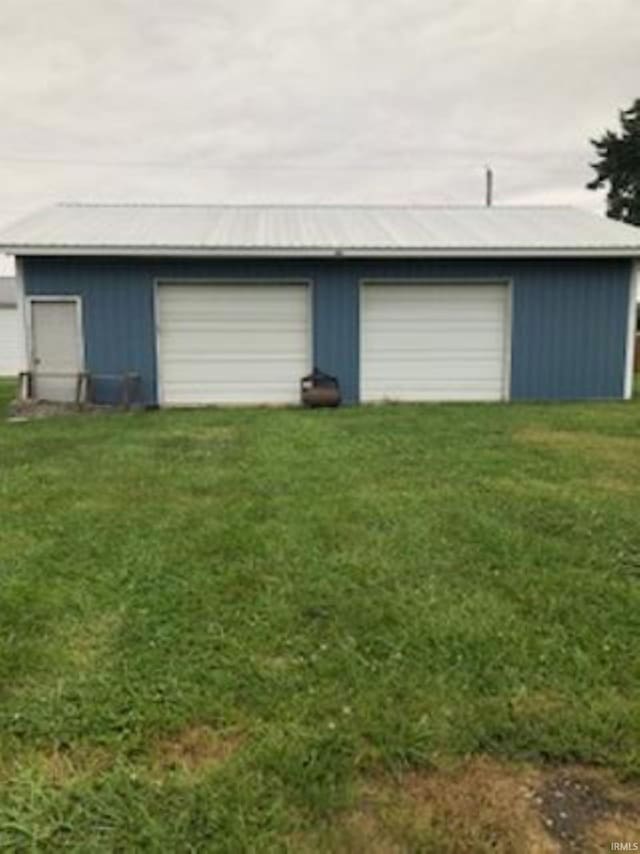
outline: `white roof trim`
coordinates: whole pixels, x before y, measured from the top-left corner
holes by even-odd
[[[640,258],[640,247],[620,248],[525,248],[503,249],[499,248],[437,249],[310,249],[288,248],[275,249],[249,248],[191,248],[159,246],[155,247],[124,247],[102,246],[85,247],[55,246],[11,246],[2,248],[8,254],[17,256],[112,257],[182,257],[205,258],[223,257],[234,258],[252,257],[261,258],[267,257],[340,258],[462,258],[487,257],[492,258],[554,258],[607,257]]]

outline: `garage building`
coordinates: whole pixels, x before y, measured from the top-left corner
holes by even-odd
[[[97,402],[114,401],[123,374],[139,375],[141,399],[148,405],[297,404],[300,378],[314,366],[338,378],[345,402],[414,401],[475,401],[624,398],[631,396],[636,286],[640,248],[640,229],[569,208],[456,207],[121,205],[60,205],[20,221],[0,235],[0,250],[16,255],[19,296],[24,302],[26,344],[24,369],[32,371],[40,398],[72,399],[78,373],[89,372]]]

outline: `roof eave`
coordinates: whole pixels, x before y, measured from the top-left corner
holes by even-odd
[[[150,246],[146,247],[124,246],[88,246],[0,245],[0,252],[20,257],[28,256],[101,257],[141,257],[238,258],[284,258],[289,257],[312,258],[522,258],[577,258],[600,257],[640,258],[640,247],[582,247],[551,248],[547,247],[495,248],[405,248],[394,249],[374,248],[305,248],[287,247],[275,248],[231,247],[227,248]]]

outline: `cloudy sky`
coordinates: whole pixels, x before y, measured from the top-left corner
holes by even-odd
[[[493,164],[497,203],[569,203],[602,210],[602,197],[584,190],[591,153],[588,138],[617,123],[617,110],[640,95],[640,1],[634,0],[326,0],[0,0],[0,226],[40,206],[59,200],[130,201],[203,201],[481,203],[484,163]]]

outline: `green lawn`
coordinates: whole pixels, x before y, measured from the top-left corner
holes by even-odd
[[[102,851],[457,850],[436,810],[411,825],[387,814],[385,829],[401,848],[374,848],[362,793],[374,784],[381,790],[467,761],[541,770],[559,763],[608,767],[619,781],[640,779],[640,403],[627,404],[393,406],[332,411],[212,410],[62,417],[26,423],[0,422],[0,849]],[[479,830],[474,850],[512,850],[492,847]]]

